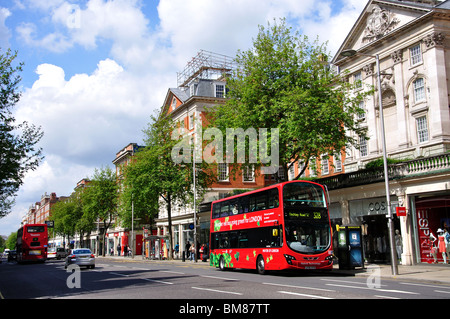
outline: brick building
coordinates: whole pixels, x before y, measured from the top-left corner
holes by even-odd
[[[23,224],[34,224],[32,223],[43,224],[46,220],[51,220],[51,207],[55,204],[60,200],[66,197],[57,197],[56,193],[52,192],[49,196],[47,193],[41,196],[41,200],[30,206],[29,210],[23,220]]]

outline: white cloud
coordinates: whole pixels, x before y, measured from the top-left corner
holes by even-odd
[[[229,0],[225,1],[195,0],[161,0],[158,6],[158,11],[161,22],[161,37],[169,38],[174,49],[191,52],[195,52],[200,48],[234,55],[237,49],[247,49],[258,32],[258,25],[266,25],[267,21],[271,21],[275,18],[280,18],[290,16],[300,17],[306,14],[314,1],[310,0],[302,1],[291,0],[279,1],[271,1],[249,0],[245,1]]]
[[[29,88],[24,91],[15,114],[17,122],[28,121],[42,127],[44,136],[40,143],[44,151],[45,159],[37,169],[27,173],[24,182],[17,195],[16,204],[11,214],[1,220],[0,234],[10,233],[2,229],[11,229],[11,225],[18,228],[22,216],[27,212],[30,205],[39,200],[44,193],[56,192],[58,196],[69,196],[79,180],[85,177],[91,177],[95,169],[105,166],[111,166],[116,152],[131,142],[142,143],[143,136],[142,130],[149,121],[152,110],[161,105],[160,97],[167,87],[161,88],[155,85],[155,90],[149,90],[146,84],[151,80],[134,76],[112,59],[106,59],[99,62],[95,71],[90,74],[77,74],[66,80],[64,70],[58,66],[50,64],[41,64],[35,69],[40,78]],[[155,97],[151,95],[156,92]]]
[[[11,35],[10,30],[6,27],[5,22],[5,21],[11,14],[11,12],[6,8],[1,8],[0,6],[0,47],[5,48],[5,47],[9,47],[9,39]]]
[[[318,18],[308,19],[303,23],[303,27],[304,33],[311,36],[318,35],[321,42],[328,41],[328,48],[332,54],[336,53],[343,41],[350,31],[366,4],[366,2],[357,0],[343,0],[341,10],[337,13],[333,13],[331,9],[331,2],[321,2],[317,4],[317,11],[321,13]]]
[[[38,66],[37,71],[39,78],[30,89],[25,90],[19,103],[16,117],[19,122],[26,120],[42,127],[45,133],[42,142],[46,154],[58,154],[67,161],[87,163],[91,165],[107,165],[112,162],[104,163],[105,155],[112,160],[116,151],[130,142],[142,142],[140,131],[149,119],[153,102],[145,91],[139,78],[135,78],[110,58],[99,62],[97,69],[91,75],[85,74],[78,74],[66,81],[63,69],[55,65],[43,64]]]
[[[95,47],[98,40],[102,38],[112,40],[114,45],[134,45],[146,35],[148,21],[140,9],[140,1],[132,0],[120,0],[114,1],[92,0],[87,3],[86,9],[78,8],[79,12],[79,24],[71,28],[71,30],[74,42],[89,48]],[[71,5],[65,4],[61,7],[64,14],[58,16],[58,10],[53,17],[63,23],[69,22],[74,13],[70,12]]]
[[[44,48],[52,52],[62,53],[72,47],[72,43],[67,36],[60,32],[56,32],[45,35],[43,38],[39,39],[36,38],[36,34],[38,29],[34,23],[27,22],[29,23],[23,23],[16,28],[17,33],[18,33],[20,38],[27,44],[32,47],[37,47]]]

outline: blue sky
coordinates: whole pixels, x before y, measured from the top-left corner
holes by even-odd
[[[16,200],[16,204],[11,214],[0,220],[0,234],[7,235],[18,229],[22,217],[34,202],[39,201],[43,194],[54,192],[59,196],[69,196],[80,179],[92,176],[95,168],[111,166],[116,153],[131,142],[143,143],[142,130],[149,121],[150,115],[160,108],[168,89],[176,86],[176,72],[182,71],[186,63],[202,49],[234,57],[238,49],[245,50],[251,47],[253,38],[257,35],[259,25],[266,25],[275,18],[286,17],[292,27],[313,38],[318,36],[321,42],[329,41],[328,49],[333,53],[337,50],[367,3],[359,0],[318,1],[314,0],[161,0],[1,0],[0,5],[0,48],[18,50],[18,60],[25,63],[22,75],[22,97],[16,108],[15,116],[18,122],[27,121],[43,127],[45,134],[40,144],[43,148],[45,159],[38,169],[28,174]]]

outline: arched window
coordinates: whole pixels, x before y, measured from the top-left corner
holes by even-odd
[[[423,78],[418,78],[413,82],[413,86],[414,102],[416,103],[420,102],[425,101],[425,82]]]

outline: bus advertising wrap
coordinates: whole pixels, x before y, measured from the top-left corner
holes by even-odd
[[[269,226],[276,225],[278,222],[277,216],[275,214],[277,213],[273,212],[258,212],[238,215],[234,216],[230,216],[218,219],[214,221],[214,226],[212,232],[222,231],[229,230],[238,230],[242,229],[249,228],[264,226]]]

